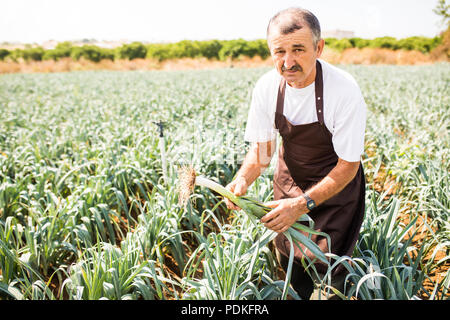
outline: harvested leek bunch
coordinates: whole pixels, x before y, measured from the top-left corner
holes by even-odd
[[[179,202],[184,206],[187,202],[196,185],[206,187],[213,190],[229,200],[239,207],[246,213],[259,219],[272,210],[272,208],[265,206],[257,200],[246,196],[237,196],[224,187],[217,183],[202,176],[198,176],[193,168],[188,166],[180,167],[179,174],[180,183],[179,194]],[[294,243],[298,246],[302,245],[307,249],[311,251],[316,258],[328,265],[330,264],[325,254],[309,237],[300,232],[301,231],[311,234],[321,235],[327,238],[330,247],[330,237],[325,233],[314,230],[311,224],[309,227],[298,222],[303,221],[312,221],[307,215],[303,215],[300,219],[289,228],[284,234],[290,240],[290,254],[287,273],[286,271],[287,280],[283,292],[283,298],[287,293],[287,288],[290,282],[291,270],[294,257]],[[309,266],[315,269],[311,260]]]
[[[196,185],[206,187],[215,191],[221,195],[227,198],[249,215],[251,215],[260,219],[266,214],[272,210],[272,208],[266,206],[257,200],[253,198],[245,196],[237,196],[224,187],[217,183],[202,176],[198,176],[193,168],[188,166],[180,167],[179,174],[180,183],[179,194],[179,200],[180,204],[185,205]],[[309,227],[298,222],[303,221],[308,221],[312,222],[312,220],[305,214],[284,233],[289,239],[288,234],[296,240],[303,244],[307,248],[318,258],[322,261],[327,263],[326,256],[313,241],[298,231],[303,231],[310,234],[322,235],[328,239],[330,243],[329,237],[326,233],[315,231],[310,223]]]
[[[267,207],[257,200],[246,196],[237,196],[221,185],[213,181],[201,176],[197,176],[194,169],[186,166],[181,168],[179,177],[180,177],[179,201],[181,205],[185,205],[191,193],[193,192],[195,185],[206,187],[214,191],[227,198],[247,213],[260,219],[267,213],[273,209],[268,207]]]

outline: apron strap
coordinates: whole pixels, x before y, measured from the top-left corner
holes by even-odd
[[[318,120],[321,125],[324,126],[323,104],[323,84],[322,67],[319,61],[317,59],[316,62],[316,67],[315,88],[316,109]]]
[[[279,85],[277,100],[276,112],[282,115],[284,110],[284,101],[286,85],[286,81],[282,76],[282,78]]]

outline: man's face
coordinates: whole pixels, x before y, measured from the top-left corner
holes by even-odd
[[[317,46],[314,46],[312,34],[309,28],[305,27],[287,34],[282,34],[275,24],[271,29],[268,38],[268,43],[272,58],[274,62],[275,66],[278,71],[285,79],[290,86],[297,88],[302,88],[312,83],[315,78],[315,68],[316,58],[319,58],[323,50],[324,42],[321,38]]]

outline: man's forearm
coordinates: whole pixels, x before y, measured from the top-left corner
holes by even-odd
[[[246,179],[247,186],[250,186],[264,171],[269,165],[273,154],[275,149],[276,141],[269,142],[259,143],[254,143],[245,157],[240,169],[237,174],[237,178],[242,177]]]
[[[305,191],[315,202],[317,206],[318,205],[324,202],[332,197],[342,191],[345,187],[355,176],[359,167],[359,162],[347,162],[340,159],[339,158],[337,166],[331,170],[329,174],[325,177],[318,183],[309,189]]]
[[[274,209],[261,218],[265,226],[270,229],[279,233],[284,232],[298,220],[300,216],[309,212],[309,210],[306,204],[306,199],[302,196],[278,200],[268,202],[264,205]],[[341,191],[355,176],[359,166],[359,162],[349,162],[339,159],[337,165],[317,184],[305,192],[319,205]],[[315,212],[311,212],[312,218]]]

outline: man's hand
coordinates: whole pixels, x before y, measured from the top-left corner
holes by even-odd
[[[247,191],[248,185],[246,180],[244,177],[240,176],[241,177],[238,177],[226,186],[226,188],[237,196],[242,196],[243,194],[244,196]],[[235,210],[239,210],[241,209],[229,200],[230,199],[225,198],[225,202],[226,204],[228,209]]]
[[[299,197],[295,198],[285,199],[275,201],[271,201],[263,204],[274,209],[264,216],[261,221],[266,227],[278,233],[282,233],[288,230],[300,217],[302,215],[308,212],[308,210],[306,207],[306,202],[303,197]]]
[[[226,186],[226,188],[237,196],[245,195],[248,188],[253,182],[270,164],[271,159],[275,150],[276,144],[276,139],[271,141],[253,143],[245,158],[236,178],[231,183]],[[238,210],[240,209],[225,197],[225,201],[228,209]]]

